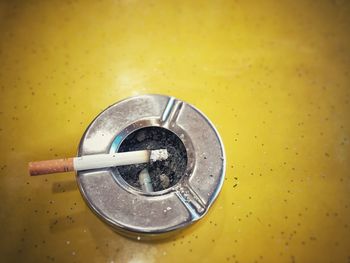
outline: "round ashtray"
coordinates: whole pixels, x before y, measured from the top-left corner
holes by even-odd
[[[146,149],[151,150],[163,148],[168,150],[169,156],[167,160],[154,163],[123,166],[77,172],[77,181],[81,192],[89,207],[104,221],[118,231],[126,234],[143,235],[156,235],[182,228],[203,217],[218,195],[223,183],[225,171],[225,154],[223,144],[218,133],[212,123],[196,108],[182,101],[169,96],[157,95],[143,95],[126,99],[106,108],[89,126],[82,137],[79,147],[79,156],[94,154],[121,152]],[[146,167],[149,172],[153,191],[145,191],[138,179],[140,174]]]

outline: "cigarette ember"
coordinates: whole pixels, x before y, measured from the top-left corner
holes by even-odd
[[[158,150],[153,150],[151,151],[150,160],[151,162],[162,161],[168,159],[168,153],[167,149],[160,149]]]

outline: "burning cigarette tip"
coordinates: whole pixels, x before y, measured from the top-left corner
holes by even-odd
[[[150,156],[150,160],[151,162],[162,161],[168,159],[169,156],[168,153],[167,149],[161,149],[157,150],[152,150]]]

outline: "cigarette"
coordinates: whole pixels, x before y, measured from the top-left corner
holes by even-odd
[[[59,173],[73,171],[78,171],[111,167],[126,165],[138,164],[145,163],[154,162],[168,159],[168,153],[166,149],[160,149],[158,150],[145,150],[125,152],[109,154],[105,154],[87,155],[79,157],[65,158],[61,159],[49,160],[34,162],[30,162],[28,166],[29,173],[31,176],[55,173]]]
[[[146,168],[142,170],[139,175],[139,180],[141,187],[142,190],[149,193],[152,192],[153,192],[153,188],[150,175],[147,168]]]

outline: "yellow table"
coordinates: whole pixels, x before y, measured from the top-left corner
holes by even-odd
[[[0,146],[0,188],[1,262],[127,262],[131,263],[174,262],[350,262],[350,104],[349,80],[350,62],[350,4],[346,1],[134,1],[9,1],[0,2]],[[99,220],[86,206],[77,189],[73,173],[29,178],[26,168],[28,161],[75,155],[80,138],[87,126],[101,110],[123,98],[143,93],[158,93],[175,96],[197,106],[213,121],[223,138],[228,160],[225,182],[218,200],[204,219],[170,239],[151,243],[130,240],[117,234]]]

